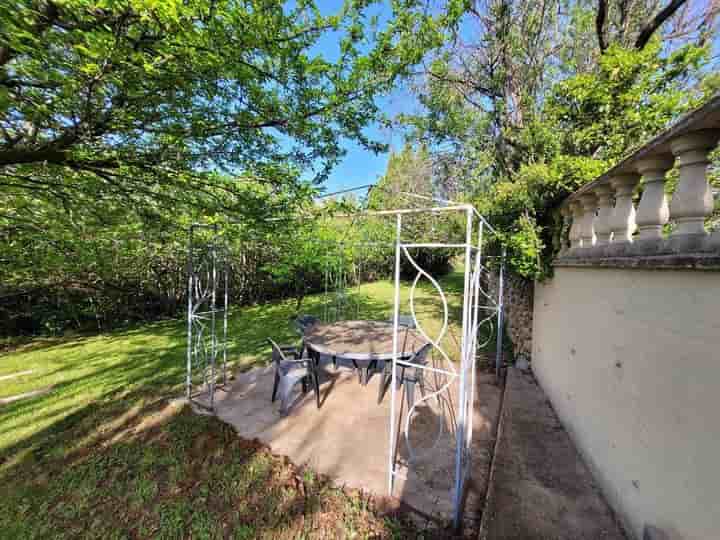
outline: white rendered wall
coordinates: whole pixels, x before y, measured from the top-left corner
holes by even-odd
[[[533,324],[533,370],[559,416],[592,469],[607,498],[630,532],[640,539],[645,524],[659,528],[671,539],[698,540],[720,539],[720,272],[591,268],[556,268],[554,278],[536,285]]]

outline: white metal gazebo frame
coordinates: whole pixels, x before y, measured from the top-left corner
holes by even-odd
[[[455,477],[452,494],[455,525],[460,524],[465,483],[470,473],[477,352],[488,343],[478,344],[479,329],[484,324],[495,325],[497,332],[495,367],[498,377],[502,366],[503,286],[504,248],[499,258],[499,281],[496,296],[483,289],[482,273],[489,271],[486,262],[490,257],[483,255],[483,236],[496,235],[495,230],[472,205],[442,201],[440,206],[359,212],[352,217],[387,217],[395,220],[394,259],[393,344],[387,488],[391,496],[396,478],[401,475],[397,468],[397,389],[398,365],[434,373],[446,377],[446,383],[415,402],[405,417],[403,433],[411,455],[409,438],[410,422],[416,406],[443,393],[454,383],[459,384],[455,431]],[[227,267],[219,260],[221,251],[215,242],[211,242],[208,249],[200,250],[193,243],[193,231],[202,225],[192,225],[190,233],[188,299],[187,397],[212,410],[214,409],[214,392],[225,385],[216,385],[218,368],[222,383],[226,382],[228,283]],[[442,342],[448,329],[449,316],[447,299],[438,281],[418,265],[408,250],[416,248],[461,250],[464,258],[464,272],[459,369],[442,346]],[[411,314],[417,330],[443,358],[444,366],[416,364],[399,357],[401,263],[404,256],[417,271],[410,290],[409,301]],[[460,242],[416,242],[403,240],[403,219],[409,215],[422,214],[442,214],[459,213],[464,216],[465,226],[464,240]],[[431,337],[416,316],[414,298],[417,284],[424,276],[437,291],[443,306],[443,324],[437,336]],[[201,389],[197,392],[193,371],[202,368]],[[210,264],[198,264],[194,258],[198,253],[211,257]],[[222,317],[221,338],[218,337],[218,317]],[[218,288],[222,289],[223,299],[218,307]]]

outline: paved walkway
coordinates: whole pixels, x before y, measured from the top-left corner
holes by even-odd
[[[378,377],[373,377],[366,387],[359,386],[357,375],[342,368],[335,372],[329,367],[321,386],[322,406],[318,411],[312,391],[300,396],[287,417],[280,417],[277,403],[271,404],[273,373],[272,367],[254,369],[239,376],[228,392],[217,392],[218,417],[234,426],[241,437],[256,438],[269,445],[274,453],[287,456],[298,465],[306,464],[316,471],[334,478],[338,484],[361,489],[380,495],[387,495],[390,392],[386,394],[382,404],[377,404]],[[427,405],[419,406],[411,421],[410,441],[416,449],[417,458],[412,472],[401,466],[408,479],[397,479],[393,495],[425,518],[447,520],[452,518],[451,488],[454,480],[455,440],[453,426],[457,401],[456,391],[446,391],[440,403],[435,399],[428,400]],[[501,394],[491,375],[478,374],[474,415],[473,475],[469,485],[465,516],[466,529],[478,531],[479,517],[487,486],[487,479]],[[443,381],[428,375],[426,383],[429,392],[442,386]],[[399,448],[399,462],[406,462],[409,455],[402,439]],[[433,447],[439,428],[439,442]],[[402,410],[402,423],[407,414]]]
[[[487,503],[483,516],[480,538],[490,540],[582,540],[621,540],[625,537],[566,432],[563,428],[541,389],[530,374],[509,368]]]

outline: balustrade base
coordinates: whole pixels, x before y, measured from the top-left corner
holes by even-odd
[[[720,270],[720,255],[707,253],[694,253],[692,254],[671,254],[634,256],[564,257],[558,258],[552,265],[556,267],[567,267],[588,268],[592,267],[634,269],[681,270],[691,270],[716,271]]]
[[[559,257],[562,261],[575,260],[588,260],[615,258],[647,257],[664,256],[711,255],[720,256],[720,229],[710,234],[674,234],[666,238],[652,239],[643,239],[636,237],[633,242],[625,242],[596,245],[587,248],[583,247],[570,248],[560,253]]]

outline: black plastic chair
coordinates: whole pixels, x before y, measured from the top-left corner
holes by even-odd
[[[416,325],[414,320],[412,316],[406,315],[398,315],[398,322],[399,326],[404,327],[411,329],[415,329]],[[392,317],[388,322],[391,324],[395,324]]]
[[[320,409],[319,380],[314,360],[308,357],[300,357],[296,347],[281,347],[271,339],[268,339],[272,348],[272,359],[275,366],[275,375],[271,402],[274,402],[279,393],[281,401],[280,413],[284,415],[288,412],[288,402],[294,387],[299,381],[302,385],[303,393],[307,392],[308,384],[312,385],[316,398],[317,408]],[[286,354],[293,355],[289,359]]]
[[[415,383],[419,385],[421,393],[424,397],[425,391],[423,369],[421,368],[398,364],[397,369],[397,387],[400,388],[404,384],[408,405],[408,410],[414,403],[414,391]],[[378,397],[378,404],[381,403],[388,386],[392,381],[392,361],[386,361],[380,373],[380,377]],[[426,343],[406,361],[418,365],[425,365],[427,361],[427,357],[432,347],[432,343]]]
[[[298,333],[303,336],[306,331],[312,326],[320,320],[318,317],[311,315],[304,314],[299,316],[294,320],[294,324]]]
[[[387,362],[383,360],[378,361],[373,361],[369,367],[366,377],[366,383],[370,375],[377,373],[383,373]],[[406,315],[398,315],[398,325],[400,328],[413,329],[417,328],[413,317]],[[385,322],[394,325],[394,319],[392,318]],[[378,402],[379,404],[383,396],[379,396]]]

